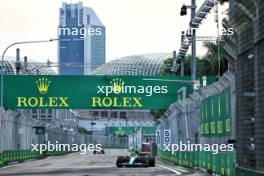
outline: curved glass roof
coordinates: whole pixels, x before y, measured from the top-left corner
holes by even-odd
[[[22,62],[21,63],[21,69],[19,73],[20,74],[37,74],[44,75],[55,74],[55,71],[51,68],[47,67],[47,64],[45,63],[34,63],[26,62],[28,63]],[[15,63],[14,61],[7,61],[1,62],[0,60],[0,72],[3,71],[5,75],[6,74],[16,74],[16,70]]]
[[[140,55],[128,56],[117,59],[104,64],[99,67],[94,71],[93,70],[92,74],[99,75],[120,75],[139,76],[153,76],[157,75],[162,71],[163,67],[163,63],[166,59],[171,58],[172,58],[172,54],[168,53],[156,53],[154,54],[148,54]]]

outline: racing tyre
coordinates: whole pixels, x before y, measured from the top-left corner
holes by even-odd
[[[116,163],[116,166],[120,168],[121,166],[122,168],[122,164],[124,161],[124,157],[122,156],[118,156]]]
[[[151,167],[155,167],[155,157],[151,156],[149,158],[149,166]]]
[[[146,156],[141,156],[140,159],[141,161],[144,165],[144,167],[149,167],[149,158]]]

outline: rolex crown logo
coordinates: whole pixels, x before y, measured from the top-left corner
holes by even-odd
[[[121,129],[123,128],[118,128],[117,132],[116,130],[115,132],[116,136],[124,136],[126,132],[123,130]]]
[[[49,86],[51,82],[52,81],[50,81],[46,78],[41,78],[36,81],[36,82],[38,89],[41,94],[46,94],[48,91]]]
[[[112,89],[115,94],[118,94],[122,92],[123,88],[125,82],[121,79],[117,78],[115,78],[111,81],[110,82],[110,83],[112,87]]]

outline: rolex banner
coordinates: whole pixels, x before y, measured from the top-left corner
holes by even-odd
[[[165,109],[169,107],[169,105],[177,101],[178,95],[178,90],[187,88],[186,89],[187,96],[192,90],[192,82],[190,81],[190,77],[164,77],[160,76],[156,77],[128,76],[65,76],[51,75],[47,76],[39,75],[5,75],[3,81],[3,104],[6,109],[21,109],[44,108],[69,109]]]

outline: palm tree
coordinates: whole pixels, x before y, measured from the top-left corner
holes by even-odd
[[[204,42],[203,45],[207,50],[207,53],[204,55],[202,59],[206,61],[210,64],[210,72],[212,75],[216,75],[218,74],[218,70],[220,71],[220,75],[227,71],[228,67],[228,63],[224,56],[225,56],[224,43],[225,42],[220,42],[219,44],[219,48],[218,48],[218,44],[215,42]],[[220,64],[220,68],[219,69],[218,53],[218,49],[219,49]]]

